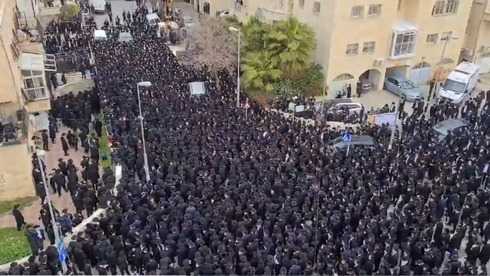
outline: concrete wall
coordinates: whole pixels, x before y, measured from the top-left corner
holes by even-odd
[[[31,157],[27,149],[26,143],[18,145],[2,146],[0,148],[0,201],[13,200],[17,198],[28,196],[35,196],[35,192],[31,175],[32,167]]]
[[[1,33],[0,62],[0,87],[3,89],[0,89],[0,102],[11,102],[9,112],[14,112],[20,108],[20,104],[16,102],[21,99],[21,90],[22,84],[20,72],[17,65],[17,62],[14,58],[11,48],[11,44],[13,41],[14,36],[12,31],[14,27],[14,14],[15,0],[2,0],[0,3],[0,29]]]

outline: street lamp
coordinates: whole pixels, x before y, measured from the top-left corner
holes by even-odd
[[[439,67],[442,67],[442,63],[444,59],[445,54],[447,46],[447,43],[451,40],[456,40],[459,38],[448,35],[444,37],[444,44],[439,63]],[[439,79],[439,76],[436,77]],[[440,73],[439,74],[440,76]]]
[[[148,87],[152,86],[152,83],[148,81],[137,82],[137,93],[139,110],[139,114],[141,133],[142,145],[143,149],[144,165],[146,180],[148,182],[150,178],[148,159],[148,155],[147,155],[145,138],[144,129],[144,125],[143,120],[144,118],[142,113],[142,109],[140,91],[139,87]]]
[[[60,236],[60,232],[56,220],[53,206],[49,191],[45,172],[42,160],[46,155],[46,151],[38,149],[37,148],[36,153],[39,168],[41,173],[43,184],[47,198],[47,203],[48,203],[52,226],[55,237],[55,244],[58,246],[63,246],[64,248],[64,244]],[[62,269],[65,273],[67,271],[66,267],[66,263],[62,260]]]
[[[227,29],[231,32],[237,32],[238,42],[237,48],[238,46],[237,60],[237,101],[236,103],[237,107],[240,107],[240,57],[241,53],[240,40],[241,33],[240,29],[234,27],[230,27]]]

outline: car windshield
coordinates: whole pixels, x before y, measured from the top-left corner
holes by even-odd
[[[334,146],[344,141],[342,138],[343,137],[339,137],[335,139],[329,142],[331,143],[328,144],[333,145],[334,145]]]
[[[447,79],[442,86],[445,89],[453,92],[457,94],[460,94],[464,92],[467,84],[449,79]]]
[[[410,81],[402,81],[400,87],[403,89],[414,89],[416,87],[414,83]]]
[[[443,123],[441,123],[443,122],[439,123],[434,126],[434,130],[439,133],[443,135],[446,135],[448,130],[447,126]]]

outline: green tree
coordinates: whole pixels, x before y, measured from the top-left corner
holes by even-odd
[[[65,21],[71,21],[75,19],[78,14],[80,10],[80,6],[78,4],[74,3],[67,3],[60,8],[60,13],[58,16],[60,20]]]
[[[281,70],[277,69],[272,62],[272,59],[267,51],[261,51],[259,52],[253,52],[246,55],[242,62],[243,78],[243,83],[245,86],[247,88],[264,91],[269,93],[274,90],[274,83],[279,80],[282,74]]]
[[[299,73],[308,68],[312,60],[316,44],[315,35],[313,29],[309,26],[292,17],[291,16],[288,20],[279,22],[272,26],[272,30],[269,34],[267,44],[273,63],[277,65],[289,78]]]
[[[242,31],[245,42],[245,51],[249,52],[256,51],[261,51],[266,49],[268,36],[271,30],[271,26],[264,23],[255,17],[250,17],[247,23],[242,27]]]

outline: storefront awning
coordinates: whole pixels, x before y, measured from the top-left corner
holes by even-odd
[[[399,33],[418,32],[419,30],[416,26],[412,24],[405,21],[400,21],[396,23],[394,27],[394,31],[398,33]]]
[[[42,112],[46,111],[46,112],[50,110],[51,109],[50,100],[48,99],[44,100],[41,100],[37,101],[29,102],[25,107],[28,113]]]

